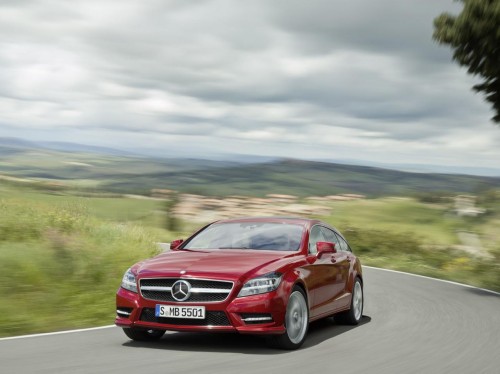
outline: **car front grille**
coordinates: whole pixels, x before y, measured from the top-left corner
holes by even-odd
[[[202,320],[198,319],[168,318],[160,317],[155,317],[155,308],[143,308],[140,318],[140,321],[149,322],[154,322],[162,324],[176,325],[181,326],[231,326],[231,325],[226,315],[223,311],[206,311],[205,319]]]
[[[233,282],[227,281],[196,279],[162,278],[156,278],[152,279],[140,279],[140,287],[141,295],[146,299],[165,302],[180,302],[172,296],[172,288],[175,283],[180,280],[187,281],[190,285],[191,289],[189,297],[181,302],[220,302],[225,300],[229,295],[233,286]]]

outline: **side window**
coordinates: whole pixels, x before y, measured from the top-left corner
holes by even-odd
[[[309,237],[309,253],[313,254],[317,253],[316,243],[319,241],[323,241],[326,239],[324,239],[321,231],[321,227],[316,225],[317,226],[313,226],[310,232]]]
[[[337,236],[340,243],[340,247],[342,251],[351,252],[352,252],[349,246],[345,240],[341,237],[338,234]]]
[[[335,244],[335,247],[337,251],[341,251],[342,249],[340,246],[339,241],[337,238],[337,237],[333,231],[325,227],[321,227],[321,230],[325,239],[327,242],[331,242]]]

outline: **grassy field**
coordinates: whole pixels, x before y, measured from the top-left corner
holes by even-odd
[[[341,230],[362,260],[363,264],[403,271],[465,283],[500,291],[500,197],[497,192],[493,200],[480,202],[487,210],[483,216],[475,217],[458,217],[452,208],[452,203],[424,203],[408,198],[387,198],[335,203],[332,215],[323,219]],[[459,232],[474,233],[480,240],[480,248],[476,248],[476,255],[466,251],[458,236]]]
[[[2,190],[2,198],[5,199],[21,201],[35,205],[40,204],[44,204],[63,209],[70,207],[80,209],[90,216],[107,221],[137,223],[142,226],[157,227],[161,226],[161,219],[160,215],[161,205],[158,201],[143,199],[108,197],[88,197],[74,196],[65,194],[43,193],[39,191],[27,189],[20,190],[11,188]]]
[[[410,198],[382,198],[344,202],[337,202],[333,205],[333,210],[330,224],[347,229],[351,226],[367,228],[374,230],[380,230],[403,233],[407,232],[419,237],[422,243],[437,246],[450,246],[457,243],[455,231],[465,227],[466,223],[453,214],[448,214],[450,208],[448,204],[424,204]]]
[[[154,202],[129,199],[91,199],[46,194],[31,190],[13,189],[0,184],[0,299],[0,337],[29,333],[108,324],[113,323],[114,311],[114,295],[124,272],[131,264],[158,252],[156,242],[171,240],[174,234],[161,229]]]
[[[199,224],[182,224],[180,233],[165,230],[164,201],[111,197],[79,197],[52,191],[42,191],[0,181],[0,308],[0,336],[4,336],[110,324],[114,318],[114,296],[124,271],[135,261],[151,256],[159,251],[155,243],[185,236]],[[343,232],[365,265],[381,266],[459,281],[493,289],[500,290],[500,197],[494,193],[480,197],[480,203],[489,210],[481,218],[460,218],[453,214],[450,203],[424,203],[408,198],[386,198],[332,203],[332,215],[323,218]],[[463,252],[458,248],[457,230],[468,230],[478,233],[491,258],[483,259]]]

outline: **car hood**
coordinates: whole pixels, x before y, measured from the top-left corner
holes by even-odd
[[[297,252],[268,251],[254,250],[224,250],[202,251],[187,251],[181,250],[167,252],[149,260],[144,261],[138,266],[137,271],[139,278],[156,277],[177,277],[182,276],[183,278],[198,277],[219,278],[217,279],[235,280],[247,276],[255,276],[270,271],[276,270],[277,267],[288,261],[283,261],[284,259],[297,256]]]

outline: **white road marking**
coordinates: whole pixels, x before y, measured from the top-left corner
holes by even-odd
[[[489,293],[500,296],[500,292],[497,292],[492,290],[481,288],[474,286],[470,285],[442,279],[410,273],[395,270],[363,265],[362,268],[367,268],[379,270],[389,272],[412,276],[427,279],[446,283],[460,286],[468,288],[480,290]]]
[[[0,338],[0,341],[7,340],[22,339],[26,338],[39,337],[65,334],[90,331],[105,329],[116,327],[115,325],[106,325],[108,326],[104,326],[89,328],[82,329],[68,330],[55,332],[45,333],[26,335],[16,336],[12,337]]]

